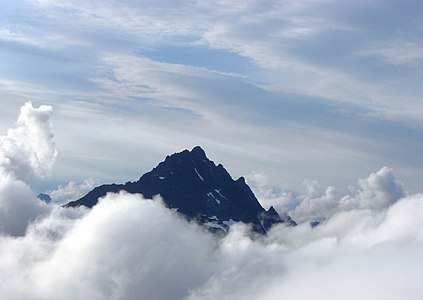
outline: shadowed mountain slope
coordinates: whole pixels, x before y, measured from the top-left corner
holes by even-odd
[[[129,193],[138,193],[143,194],[145,198],[151,198],[156,195],[160,195],[168,207],[179,212],[190,220],[194,220],[213,229],[227,231],[228,226],[235,222],[242,222],[251,224],[256,231],[263,233],[267,232],[272,225],[278,223],[284,223],[288,225],[297,225],[290,217],[285,214],[282,219],[272,206],[267,212],[260,204],[242,176],[235,181],[221,164],[217,165],[208,159],[203,149],[198,146],[190,151],[186,150],[169,156],[151,171],[143,175],[138,181],[119,184],[104,185],[97,187],[79,200],[68,203],[67,206],[73,207],[83,205],[92,208],[100,198],[111,192],[125,191]]]

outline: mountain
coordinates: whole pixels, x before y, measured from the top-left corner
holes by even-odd
[[[71,207],[80,206],[92,207],[97,203],[99,198],[104,196],[109,192],[125,191],[129,193],[141,193],[147,198],[151,198],[156,195],[161,195],[165,203],[169,208],[174,209],[190,220],[194,220],[216,231],[222,230],[226,232],[231,223],[240,222],[252,224],[255,231],[262,233],[267,232],[273,224],[282,223],[289,225],[297,225],[288,215],[280,216],[273,207],[266,211],[260,204],[242,176],[235,181],[221,164],[216,166],[213,161],[209,160],[201,147],[197,146],[190,151],[186,150],[169,156],[151,171],[145,174],[137,181],[124,184],[116,184],[104,185],[97,187],[79,200],[68,203],[67,206]]]
[[[52,201],[51,197],[47,194],[43,193],[41,193],[37,195],[37,198],[43,201],[47,204],[48,204]]]

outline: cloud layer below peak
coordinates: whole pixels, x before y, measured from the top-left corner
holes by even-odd
[[[9,299],[26,299],[30,297],[38,299],[120,299],[137,298],[160,299],[214,299],[218,298],[245,299],[273,299],[283,297],[298,299],[337,299],[341,297],[347,299],[417,299],[421,298],[420,279],[423,273],[419,263],[422,259],[423,234],[421,230],[423,223],[423,196],[417,195],[402,199],[387,209],[380,212],[359,209],[340,213],[313,229],[307,223],[293,228],[275,227],[267,237],[252,240],[246,226],[239,224],[232,227],[229,235],[219,240],[195,224],[191,224],[163,206],[159,200],[146,200],[137,195],[120,194],[114,195],[110,194],[91,210],[55,208],[49,216],[34,222],[22,238],[1,236],[0,251],[1,297]]]

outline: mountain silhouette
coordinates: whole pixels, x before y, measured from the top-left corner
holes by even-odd
[[[98,199],[110,192],[116,193],[121,191],[143,194],[145,198],[151,198],[156,195],[160,195],[167,207],[175,210],[190,220],[194,220],[208,227],[213,231],[227,231],[230,225],[237,222],[251,224],[254,230],[261,233],[266,233],[273,224],[284,223],[288,225],[297,225],[286,213],[281,217],[272,206],[266,211],[261,205],[245,181],[244,177],[234,180],[221,164],[216,165],[213,161],[209,160],[201,147],[197,146],[190,151],[186,150],[169,156],[151,171],[145,174],[137,181],[124,184],[116,184],[104,185],[97,187],[79,200],[68,203],[69,207],[81,206],[92,207],[97,204]]]

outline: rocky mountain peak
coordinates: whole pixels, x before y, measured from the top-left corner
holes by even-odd
[[[147,198],[151,198],[156,195],[160,195],[168,207],[176,210],[190,220],[195,220],[208,227],[226,231],[229,225],[235,222],[250,223],[256,231],[264,233],[274,224],[284,222],[274,208],[265,211],[245,181],[244,176],[235,181],[221,164],[216,166],[214,162],[208,159],[204,150],[197,145],[191,151],[187,150],[168,156],[151,171],[145,174],[137,182],[129,182],[123,185],[104,185],[96,188],[81,199],[69,203],[68,206],[84,205],[90,207],[94,206],[100,197],[104,196],[107,192],[116,192],[124,190],[130,193],[141,193]],[[296,224],[291,220],[293,222],[285,222],[289,225]]]

